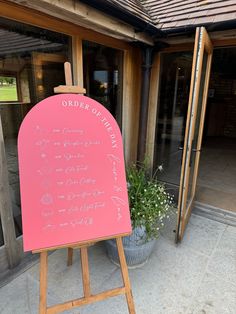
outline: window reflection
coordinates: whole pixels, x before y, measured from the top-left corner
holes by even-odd
[[[8,88],[2,88],[0,80],[0,109],[8,168],[11,198],[16,232],[16,236],[21,235],[22,231],[21,220],[21,209],[19,187],[19,180],[17,154],[17,138],[20,125],[27,112],[38,102],[43,99],[54,94],[53,89],[56,86],[65,84],[63,62],[70,60],[69,56],[70,38],[67,36],[7,19],[0,18],[0,77],[5,79],[3,86]],[[1,220],[0,222],[0,247],[3,243],[3,239],[1,231]],[[7,77],[14,79],[8,84],[5,83]]]
[[[13,76],[9,76],[5,75],[4,76],[0,76],[0,102],[6,102],[17,101],[19,100],[17,82],[17,78]]]
[[[84,81],[84,85],[86,89],[86,94],[90,97],[96,100],[105,106],[111,113],[116,119],[121,127],[121,108],[122,86],[122,75],[123,53],[122,51],[87,41],[83,41],[83,63]]]
[[[161,180],[173,186],[179,186],[181,168],[182,154],[182,147],[183,147],[188,104],[191,74],[192,60],[192,53],[188,52],[183,52],[179,53],[162,54],[162,62],[160,92],[158,112],[155,145],[154,166],[157,167],[162,164],[164,171],[158,175]]]

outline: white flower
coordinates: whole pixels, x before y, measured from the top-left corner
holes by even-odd
[[[161,173],[164,169],[162,164],[158,166],[157,168]]]

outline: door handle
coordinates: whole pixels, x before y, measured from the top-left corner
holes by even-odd
[[[194,149],[193,147],[192,151],[195,152],[200,152],[203,150],[201,149]],[[184,147],[178,147],[178,150],[182,150],[183,152]]]
[[[191,150],[190,161],[189,166],[191,167],[192,166],[193,154],[194,153],[201,152],[201,149],[192,148]]]
[[[203,150],[201,149],[194,149],[193,147],[192,151],[195,152],[201,152]]]
[[[184,147],[179,146],[178,149],[179,151],[183,151],[181,153],[181,164],[182,166],[183,157],[183,153]]]

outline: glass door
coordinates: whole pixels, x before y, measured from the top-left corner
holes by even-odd
[[[212,44],[205,28],[201,27],[202,28],[197,28],[196,33],[193,59],[190,90],[189,97],[188,109],[184,141],[182,162],[178,206],[178,214],[176,236],[176,242],[181,241],[190,216],[195,194],[198,170],[201,148],[203,130],[207,97],[213,49]]]
[[[182,148],[184,143],[184,139],[188,104],[188,99],[190,87],[193,52],[186,51],[182,52],[163,53],[161,56],[161,72],[160,89],[158,105],[158,112],[156,132],[154,152],[154,160],[153,169],[161,169],[158,173],[158,179],[163,182],[164,182],[170,193],[174,195],[176,204],[178,198],[182,157]]]

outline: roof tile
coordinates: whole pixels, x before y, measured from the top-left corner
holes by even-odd
[[[236,9],[236,0],[161,0],[157,1],[153,0],[146,0],[142,2],[144,4],[152,18],[156,23],[157,28],[162,28],[160,29],[166,30],[170,28],[177,27],[175,28],[186,26],[191,24],[196,25],[202,24],[202,25],[215,22],[221,21],[225,21],[235,19]]]
[[[155,26],[159,29],[166,30],[191,25],[200,25],[216,22],[226,21],[236,19],[236,0],[107,0],[107,2],[123,8],[149,24]]]

